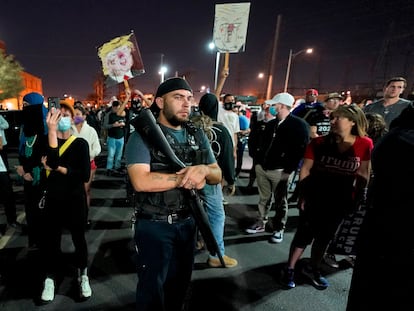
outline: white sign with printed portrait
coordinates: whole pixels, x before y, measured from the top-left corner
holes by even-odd
[[[250,7],[250,3],[229,3],[227,4],[216,4],[215,9],[215,17],[213,35],[213,41],[219,53],[234,53],[243,52],[245,48],[247,33],[249,15]]]

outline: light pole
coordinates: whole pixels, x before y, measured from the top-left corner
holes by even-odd
[[[164,54],[161,54],[161,58],[160,69],[159,73],[161,77],[160,81],[161,81],[162,84],[164,81],[165,73],[167,72],[167,68],[168,67],[164,66],[163,62]]]
[[[266,75],[262,72],[260,72],[257,77],[259,80],[263,80],[265,76]],[[261,98],[261,93],[260,91],[261,87],[260,87],[259,87],[258,96],[258,98]],[[266,99],[266,89],[263,94],[263,98]],[[263,83],[260,82],[260,86],[261,86],[261,84]]]
[[[309,48],[301,50],[299,52],[293,53],[293,50],[291,49],[290,48],[288,61],[286,75],[285,79],[284,92],[287,92],[288,86],[289,77],[290,73],[291,65],[293,59],[300,54],[306,52],[307,54],[311,54],[313,51],[313,49],[311,48]]]
[[[214,90],[218,89],[217,88],[218,75],[219,69],[220,56],[220,52],[217,51],[216,54],[215,68],[214,85]],[[215,49],[215,45],[214,42],[210,42],[209,45],[209,49],[213,51]]]

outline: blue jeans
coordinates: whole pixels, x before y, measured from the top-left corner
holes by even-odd
[[[124,137],[118,139],[110,137],[108,137],[107,140],[107,152],[108,150],[106,169],[117,169],[121,167],[121,162],[123,150],[124,142]]]
[[[213,185],[206,184],[202,192],[203,205],[206,208],[210,224],[213,234],[217,242],[222,257],[225,253],[224,242],[224,235],[225,215],[223,203],[223,195],[222,191],[221,184]]]

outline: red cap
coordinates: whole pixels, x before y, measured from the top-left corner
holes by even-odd
[[[318,91],[315,89],[309,89],[306,91],[306,95],[313,95],[318,96]]]

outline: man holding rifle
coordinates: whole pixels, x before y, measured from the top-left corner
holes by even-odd
[[[127,142],[126,155],[128,172],[131,183],[136,191],[136,212],[135,237],[137,256],[138,281],[136,299],[137,310],[181,310],[191,278],[194,259],[195,235],[195,223],[191,208],[191,198],[190,193],[194,193],[195,189],[202,189],[205,184],[219,184],[222,178],[221,170],[217,164],[207,138],[201,130],[197,130],[188,125],[193,99],[192,89],[183,78],[171,78],[162,83],[158,88],[151,110],[155,111],[158,117],[157,122],[162,132],[162,138],[144,134],[153,133],[138,121],[135,125],[136,130]],[[186,165],[183,169],[176,166],[159,146],[159,142],[165,140],[178,159]]]

